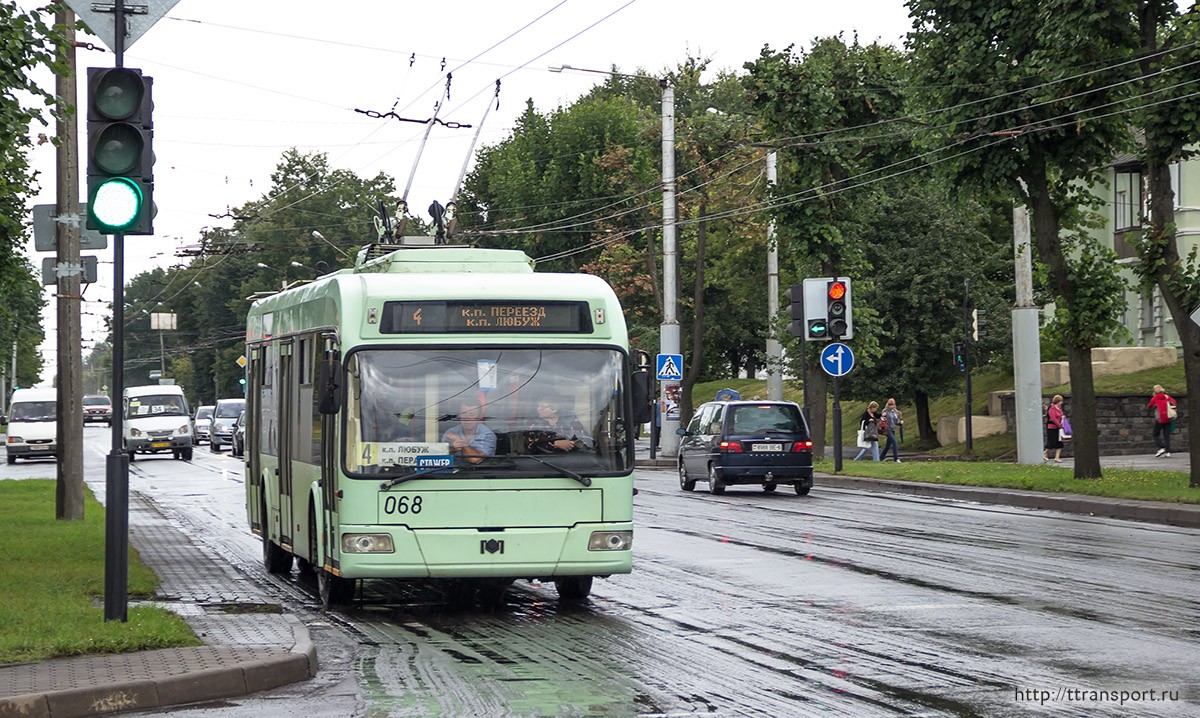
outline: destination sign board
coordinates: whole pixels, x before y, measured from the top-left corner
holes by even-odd
[[[380,332],[387,334],[492,333],[591,333],[592,329],[587,302],[572,301],[470,300],[430,301],[386,301],[380,323]]]

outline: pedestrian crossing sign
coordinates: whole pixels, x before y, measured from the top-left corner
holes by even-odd
[[[658,381],[682,381],[682,354],[657,354],[657,368],[656,377]]]

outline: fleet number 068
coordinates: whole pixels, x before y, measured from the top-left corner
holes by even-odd
[[[421,495],[401,495],[399,496],[387,496],[384,501],[384,512],[390,514],[419,514],[422,510],[423,501]]]

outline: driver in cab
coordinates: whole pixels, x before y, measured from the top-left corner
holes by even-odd
[[[484,418],[481,406],[471,402],[462,402],[458,415],[459,423],[445,432],[442,440],[449,445],[451,454],[460,460],[472,464],[478,464],[484,457],[494,455],[497,443],[496,434],[483,423]]]

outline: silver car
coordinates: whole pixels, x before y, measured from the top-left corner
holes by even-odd
[[[197,445],[209,440],[210,434],[210,424],[214,409],[211,405],[199,406],[193,420],[194,427],[195,441]]]
[[[220,399],[216,403],[211,421],[211,426],[209,439],[211,452],[219,452],[222,446],[232,446],[232,437],[235,424],[240,414],[245,408],[245,399]]]

